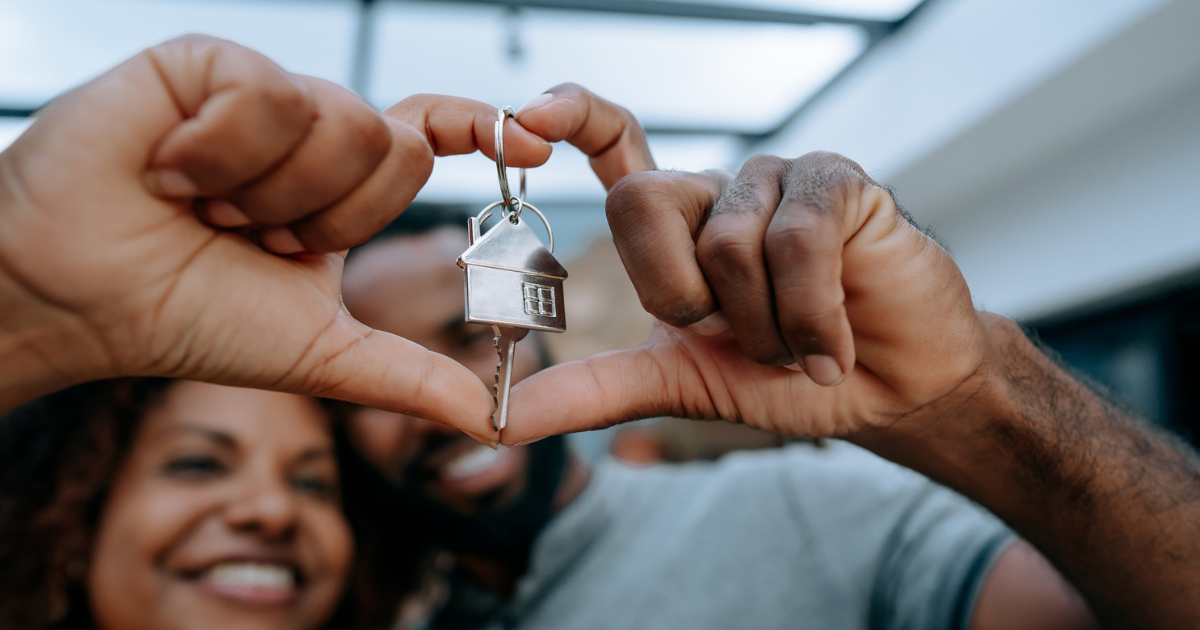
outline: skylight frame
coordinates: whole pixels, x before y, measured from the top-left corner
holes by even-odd
[[[426,0],[447,4],[500,6],[519,12],[522,8],[633,15],[649,15],[698,19],[784,24],[849,24],[861,27],[869,39],[860,54],[844,66],[840,71],[796,105],[794,110],[772,127],[754,131],[695,126],[649,125],[647,133],[659,135],[731,135],[748,144],[761,141],[770,137],[786,126],[842,76],[863,59],[881,41],[909,21],[928,4],[930,0],[919,0],[907,14],[895,21],[867,18],[857,15],[774,8],[768,5],[780,3],[742,2],[731,4],[700,0]],[[375,35],[374,18],[377,0],[357,0],[358,15],[352,44],[349,86],[362,94],[369,93],[370,68],[375,61],[373,39]],[[32,116],[42,104],[0,103],[0,118],[18,118]],[[300,4],[306,0],[290,0]]]

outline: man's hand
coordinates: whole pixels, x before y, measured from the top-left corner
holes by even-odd
[[[725,419],[792,436],[848,436],[864,426],[886,426],[958,388],[982,365],[986,342],[963,277],[943,249],[903,218],[888,192],[867,177],[856,164],[837,155],[818,152],[790,161],[763,156],[750,160],[735,179],[724,173],[653,172],[630,175],[613,188],[606,206],[617,247],[645,308],[662,322],[644,346],[558,366],[526,380],[514,390],[514,416],[503,436],[506,443],[518,443],[552,433],[598,428],[629,419],[659,415]]]
[[[340,302],[341,250],[364,241],[403,210],[431,173],[434,156],[482,150],[491,155],[495,109],[482,103],[442,97],[413,97],[380,116],[354,95],[325,81],[289,74],[255,52],[211,37],[186,37],[152,48],[55,102],[0,158],[0,354],[0,410],[76,382],[120,375],[160,375],[334,397],[448,422],[485,439],[494,439],[488,421],[492,399],[478,379],[456,363],[392,335],[371,330],[350,317]],[[537,166],[550,156],[549,144],[510,121],[505,148],[513,166]]]
[[[1076,586],[1102,621],[1111,627],[1194,628],[1200,623],[1200,464],[1192,453],[1143,427],[1078,382],[1037,349],[1011,320],[975,311],[963,278],[944,250],[907,222],[888,194],[852,162],[833,154],[810,154],[794,161],[756,157],[734,179],[722,174],[643,173],[629,176],[613,188],[606,208],[618,248],[646,309],[663,321],[645,345],[554,367],[524,381],[514,389],[513,413],[503,436],[505,443],[522,443],[552,433],[603,427],[624,420],[659,415],[727,419],[795,436],[842,436],[962,492],[1002,518],[1045,555]],[[1080,605],[1058,597],[1047,619],[1070,618],[1086,627],[1091,619]],[[1010,570],[1019,557],[1006,553],[1009,568],[994,575],[1025,593],[1030,573]],[[1003,611],[1006,598],[983,593],[980,610]],[[1010,627],[1003,614],[974,623]]]

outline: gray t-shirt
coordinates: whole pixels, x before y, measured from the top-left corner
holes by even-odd
[[[800,444],[776,450],[733,454],[717,462],[634,469],[610,462],[598,466],[587,489],[547,526],[534,545],[528,572],[519,584],[515,600],[491,609],[482,627],[530,630],[719,629],[810,629],[819,630],[892,629],[931,630],[966,628],[979,590],[994,562],[1014,535],[994,517],[958,494],[856,447],[836,441],[822,447]],[[481,594],[452,594],[451,607],[473,599],[478,608]]]

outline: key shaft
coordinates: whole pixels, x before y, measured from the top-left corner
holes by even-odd
[[[516,343],[525,337],[529,333],[527,329],[493,325],[494,339],[494,345],[498,353],[499,359],[496,372],[493,393],[495,407],[491,418],[493,429],[498,432],[506,426],[507,418],[509,393],[512,383],[512,370],[515,357]]]

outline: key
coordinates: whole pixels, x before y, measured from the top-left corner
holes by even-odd
[[[469,246],[457,260],[465,275],[465,318],[467,322],[491,325],[499,358],[493,390],[494,408],[491,421],[494,430],[500,432],[506,425],[516,343],[525,337],[530,329],[563,333],[566,329],[563,288],[568,271],[553,257],[554,237],[548,221],[537,208],[525,201],[525,175],[521,168],[521,197],[513,197],[508,189],[503,150],[503,122],[508,117],[516,117],[511,107],[499,110],[495,130],[496,161],[502,199],[486,207],[475,217],[468,219]],[[545,224],[549,242],[547,247],[530,228],[521,214],[528,211]],[[483,222],[493,215],[493,210],[500,214],[494,227],[482,233]]]
[[[529,330],[562,332],[566,330],[563,293],[563,281],[568,274],[521,217],[511,212],[500,217],[496,225],[481,235],[478,227],[492,210],[491,205],[478,216],[469,219],[470,245],[458,260],[458,265],[465,270],[465,318],[468,322],[492,325],[499,359],[493,392],[495,407],[492,417],[493,430],[499,431],[506,427],[509,391],[512,384],[512,365],[516,343],[527,335]],[[526,204],[526,210],[537,210]]]
[[[529,329],[493,325],[494,341],[499,357],[495,378],[493,393],[495,407],[492,417],[492,427],[498,432],[506,426],[507,417],[509,392],[512,384],[512,372],[516,343],[527,335]]]

